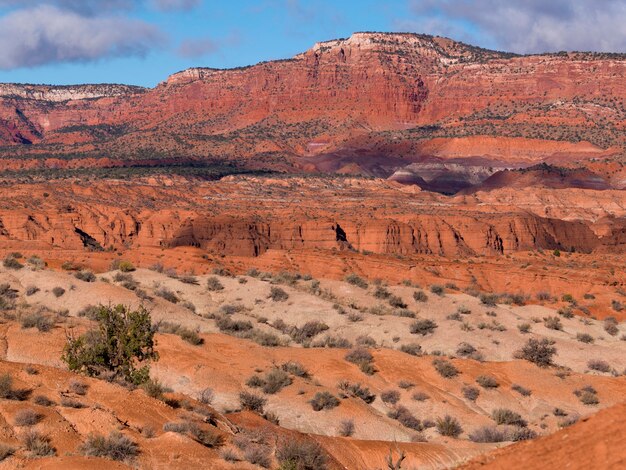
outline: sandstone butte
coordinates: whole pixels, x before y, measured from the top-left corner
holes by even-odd
[[[322,42],[293,58],[229,70],[196,68],[176,73],[152,89],[121,85],[61,86],[0,84],[0,255],[7,260],[0,269],[0,371],[34,396],[22,401],[0,398],[1,436],[0,468],[256,468],[253,455],[265,455],[270,469],[279,464],[278,443],[288,440],[319,446],[329,469],[383,469],[389,451],[406,454],[405,468],[623,468],[626,283],[625,56],[620,54],[564,53],[524,56],[482,49],[444,38],[413,34],[355,33],[350,38]],[[95,326],[88,309],[96,303],[148,304],[154,321],[172,323],[157,334],[160,359],[151,375],[168,389],[160,397],[68,372],[60,357],[68,333]],[[284,390],[267,395],[269,415],[240,410],[239,391],[252,389],[250,378],[294,359],[313,375],[292,377]],[[138,457],[117,463],[79,450],[90,434],[118,429],[139,446]],[[518,430],[528,441],[508,442],[475,442],[497,407],[511,408],[528,422]],[[24,446],[18,413],[29,407],[41,413],[34,429],[50,435],[57,455],[34,459]],[[514,354],[528,338],[550,338],[558,350],[555,363],[542,369]],[[370,376],[345,359],[347,344],[370,348],[377,371]],[[459,439],[441,435],[434,424],[447,413],[459,419],[464,429]],[[309,402],[320,391],[342,397],[335,410],[314,411]],[[340,380],[363,384],[378,396],[371,404],[347,393]],[[466,390],[486,375],[499,382],[472,399]],[[446,378],[432,364],[447,355],[460,375]],[[423,335],[410,332],[415,318],[436,321],[436,329]],[[353,418],[357,430],[352,437],[339,436],[339,423]],[[208,386],[216,393],[213,404],[200,403],[198,392]],[[178,337],[187,327],[205,342],[193,345]],[[380,398],[391,389],[399,390],[402,408]],[[270,288],[280,286],[290,300],[272,301]],[[313,321],[329,327],[301,341]],[[199,432],[221,437],[217,445],[202,445]],[[130,274],[116,271],[121,259],[139,268]],[[87,384],[86,394],[76,393],[69,384],[78,380]],[[40,392],[54,401],[48,406],[34,401]],[[168,429],[182,420],[190,427],[178,433]],[[228,329],[228,317],[240,327],[255,334]],[[419,343],[417,358],[403,352]],[[352,274],[369,286],[347,282]],[[67,399],[83,402],[83,408],[72,408]],[[206,290],[217,279],[222,289]]]

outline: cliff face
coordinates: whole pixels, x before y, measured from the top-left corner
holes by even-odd
[[[170,182],[165,187],[163,181],[148,183],[97,183],[60,186],[14,185],[11,190],[0,192],[0,247],[26,241],[31,248],[65,250],[156,247],[197,247],[208,252],[239,256],[259,256],[270,250],[353,250],[393,255],[437,255],[446,257],[502,254],[539,249],[557,249],[587,253],[605,250],[610,246],[613,252],[624,250],[623,223],[626,212],[620,191],[589,191],[586,196],[574,190],[561,193],[559,202],[538,194],[532,199],[507,202],[507,194],[495,192],[481,199],[481,194],[452,199],[427,193],[412,192],[397,183],[356,180],[275,180],[235,177],[212,183]],[[583,197],[589,205],[573,212],[575,201]],[[547,203],[553,207],[554,214],[543,213]],[[563,214],[569,214],[573,220],[564,220]]]
[[[4,146],[5,165],[10,157],[34,160],[33,165],[46,166],[40,159],[40,153],[68,155],[74,159],[103,156],[119,160],[172,156],[198,159],[216,157],[253,163],[259,155],[278,154],[294,169],[301,169],[301,156],[358,154],[361,161],[354,169],[361,171],[372,157],[426,155],[445,158],[452,152],[462,157],[479,156],[491,161],[531,164],[549,159],[568,161],[619,154],[624,143],[626,83],[626,60],[620,55],[567,54],[522,57],[479,49],[442,38],[404,34],[357,33],[347,39],[324,42],[290,60],[274,61],[234,70],[192,69],[175,74],[152,90],[110,85],[67,87],[0,85],[0,141]],[[317,162],[311,161],[306,169],[319,170]],[[270,167],[277,162],[270,158],[262,164]]]

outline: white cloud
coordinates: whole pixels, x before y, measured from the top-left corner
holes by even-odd
[[[588,50],[612,52],[626,52],[626,30],[623,26],[626,22],[626,3],[622,0],[530,0],[519,1],[482,0],[411,0],[411,7],[416,16],[415,20],[417,25],[428,24],[436,26],[428,33],[443,34],[450,30],[449,22],[468,31],[474,42],[489,42],[499,48],[520,53],[528,53],[567,50]],[[434,22],[428,23],[429,20],[439,20],[439,26]]]
[[[86,16],[74,11],[64,10],[48,5],[44,5],[15,11],[0,18],[0,69],[8,70],[23,67],[31,67],[54,63],[95,61],[102,58],[126,56],[142,56],[164,42],[164,36],[156,27],[145,22],[117,16]]]

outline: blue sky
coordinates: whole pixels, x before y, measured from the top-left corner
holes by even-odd
[[[540,52],[550,50],[602,50],[626,52],[626,6],[622,0],[529,0],[517,2],[494,0],[349,0],[343,1],[315,0],[0,0],[0,82],[69,84],[110,82],[153,86],[172,73],[192,66],[231,67],[253,64],[260,61],[290,57],[309,48],[317,41],[349,36],[354,31],[403,31],[439,34],[483,46],[518,52]]]

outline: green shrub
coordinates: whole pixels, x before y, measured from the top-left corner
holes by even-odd
[[[107,372],[132,383],[139,384],[146,382],[149,378],[149,362],[158,360],[158,354],[154,349],[154,334],[149,313],[143,306],[134,311],[122,305],[111,307],[100,306],[100,310],[97,315],[98,329],[89,331],[77,338],[69,336],[62,358],[70,370],[94,376]]]
[[[196,346],[204,344],[204,340],[199,336],[198,332],[189,329],[179,324],[165,321],[160,321],[155,325],[156,329],[159,333],[168,334],[174,334],[178,336],[185,341],[191,344]]]

